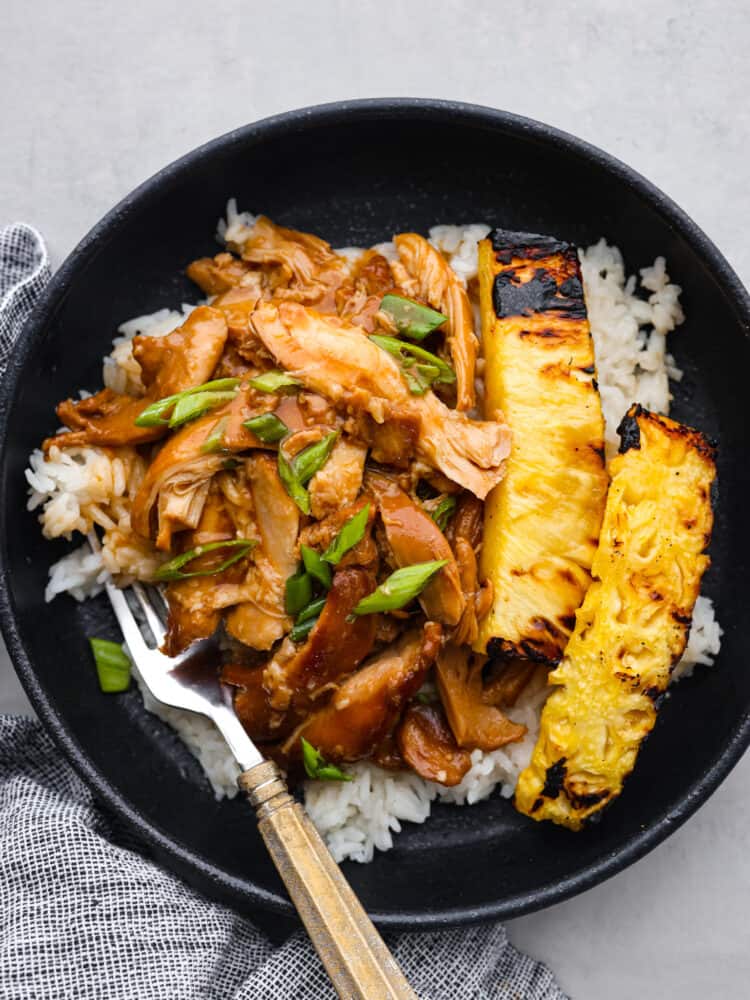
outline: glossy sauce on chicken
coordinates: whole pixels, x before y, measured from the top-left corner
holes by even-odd
[[[129,396],[107,389],[87,399],[60,403],[57,414],[68,429],[46,444],[137,449],[146,466],[129,513],[132,537],[164,561],[154,577],[165,584],[170,617],[165,649],[171,656],[219,630],[223,634],[221,679],[233,688],[235,710],[249,733],[271,756],[301,774],[305,742],[332,764],[368,759],[391,768],[411,768],[428,779],[455,785],[469,768],[472,748],[491,750],[522,737],[525,730],[503,714],[526,680],[521,670],[502,686],[507,701],[491,697],[499,679],[470,648],[492,595],[478,573],[483,501],[502,478],[512,442],[501,413],[477,414],[476,384],[479,347],[470,294],[445,257],[419,234],[397,235],[393,259],[369,249],[352,262],[319,237],[284,228],[261,216],[227,252],[195,261],[186,270],[208,299],[167,337],[136,337],[132,345],[143,391]],[[419,331],[398,313],[430,319]]]

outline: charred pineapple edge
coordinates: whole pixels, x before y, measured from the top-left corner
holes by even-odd
[[[546,768],[543,787],[530,810],[520,808],[514,795],[514,804],[519,811],[537,820],[549,819],[574,831],[598,822],[607,806],[617,799],[623,788],[613,793],[609,789],[596,794],[582,795],[571,794],[565,786],[568,761],[567,756],[561,756]],[[716,441],[698,430],[647,410],[641,404],[632,404],[617,429],[621,439],[619,454],[641,449],[641,426],[638,420],[646,420],[659,427],[666,436],[683,442],[713,468],[710,486],[703,500],[707,501],[711,528],[717,501],[716,459],[718,446]],[[567,823],[550,816],[540,816],[534,815],[544,800],[555,800],[561,793],[565,795],[573,809],[582,813],[575,822]],[[657,689],[643,691],[653,701],[655,714],[663,700],[664,692]],[[710,529],[704,538],[704,546],[700,555],[705,556],[711,540]],[[540,744],[543,733],[541,727],[534,753]],[[685,646],[689,637],[689,620],[685,632]],[[642,738],[638,752],[650,733],[650,729]],[[710,563],[708,559],[701,576]],[[624,776],[624,783],[632,770]],[[670,668],[670,674],[675,665],[674,661]]]

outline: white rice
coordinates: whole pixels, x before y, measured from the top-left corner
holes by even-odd
[[[412,772],[387,772],[365,761],[349,766],[352,782],[305,782],[305,806],[338,860],[370,861],[375,850],[389,850],[403,822],[422,823],[429,817],[433,801],[469,806],[490,796],[497,788],[504,797],[512,796],[520,772],[528,764],[537,736],[541,709],[548,693],[539,674],[523,693],[512,712],[514,720],[527,726],[525,739],[490,753],[473,752],[471,768],[457,787],[449,788],[423,780]],[[671,400],[669,379],[679,380],[681,373],[666,350],[666,335],[684,320],[679,301],[680,287],[670,282],[663,257],[640,271],[640,277],[626,275],[620,251],[603,240],[580,254],[589,317],[594,340],[609,455],[618,447],[617,426],[632,401],[667,414]],[[122,582],[155,569],[154,557],[128,540],[129,502],[144,471],[135,452],[125,460],[97,447],[64,450],[53,448],[46,460],[40,451],[33,452],[26,475],[29,483],[29,509],[41,508],[40,519],[45,536],[70,538],[73,532],[86,533],[95,523],[104,529],[104,550],[95,556],[85,545],[51,566],[46,601],[65,591],[80,601],[98,592],[109,575]],[[201,716],[164,706],[154,700],[137,675],[146,707],[173,727],[200,762],[218,798],[236,795],[238,768],[213,724]],[[132,355],[131,342],[135,334],[163,336],[179,325],[195,305],[183,305],[181,311],[166,309],[123,323],[104,363],[104,384],[118,392],[142,394],[139,368]],[[429,237],[466,285],[477,275],[477,242],[491,229],[484,223],[465,226],[442,225],[431,228]],[[673,681],[691,674],[696,664],[711,665],[720,647],[721,633],[710,598],[698,597],[686,652],[674,672]],[[238,210],[234,199],[229,200],[226,219],[219,220],[217,237],[231,247],[243,242],[257,217]],[[376,247],[391,260],[397,255],[391,242]],[[361,250],[347,247],[340,252],[353,262]]]

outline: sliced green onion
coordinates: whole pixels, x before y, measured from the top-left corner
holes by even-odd
[[[299,571],[286,579],[285,588],[285,609],[288,615],[296,615],[312,601],[312,579],[306,571]]]
[[[328,434],[319,441],[307,447],[297,454],[292,461],[295,474],[303,486],[307,484],[316,472],[322,468],[330,455],[339,434],[335,431]]]
[[[318,618],[324,607],[326,602],[326,597],[321,597],[311,602],[301,610],[297,617],[295,625],[302,625],[312,620]]]
[[[317,619],[311,619],[299,624],[295,624],[290,631],[289,635],[293,642],[298,643],[302,642],[307,639],[308,636],[317,622]]]
[[[287,373],[279,370],[272,370],[250,379],[249,384],[254,388],[261,391],[269,393],[276,393],[281,389],[293,387],[298,387],[302,385],[300,381]]]
[[[317,551],[306,545],[301,544],[300,549],[301,554],[304,565],[307,572],[313,579],[318,581],[326,590],[330,589],[332,581],[332,577],[330,566],[323,559]]]
[[[441,383],[448,384],[456,381],[456,374],[449,365],[437,356],[414,344],[407,343],[397,338],[372,334],[369,339],[396,358],[402,370],[403,375],[412,394],[423,395],[434,384]]]
[[[120,644],[107,640],[96,638],[90,638],[89,642],[94,656],[100,687],[103,693],[118,693],[126,691],[130,684],[131,663],[129,658]]]
[[[387,314],[400,333],[409,338],[420,341],[447,321],[447,317],[441,313],[408,298],[392,294],[388,294],[381,300],[380,309]]]
[[[279,477],[288,494],[302,512],[309,515],[311,510],[309,494],[299,479],[293,466],[286,457],[280,445],[277,456],[277,465]]]
[[[201,450],[202,453],[214,453],[223,450],[224,446],[224,435],[228,422],[228,417],[222,417],[214,426],[202,445]]]
[[[445,531],[446,527],[456,508],[456,497],[449,495],[443,498],[429,514],[441,530]]]
[[[304,737],[300,737],[303,757],[303,763],[306,774],[313,779],[324,780],[347,781],[352,780],[352,776],[343,771],[335,765],[328,763],[319,750],[307,741]]]
[[[217,391],[226,391],[235,389],[240,382],[240,378],[226,378],[211,381],[188,389],[176,394],[165,397],[151,404],[142,411],[135,421],[136,426],[145,427],[167,425],[169,421],[167,414],[180,399],[197,393]]]
[[[448,563],[446,559],[415,564],[396,570],[371,594],[360,600],[353,610],[353,614],[360,615],[391,611],[402,608],[416,598],[435,574]]]
[[[257,437],[264,443],[273,443],[282,439],[288,432],[288,427],[282,420],[272,413],[266,413],[247,420],[243,422],[243,426]]]
[[[208,391],[207,392],[193,393],[179,398],[175,404],[168,425],[170,429],[176,428],[198,417],[220,405],[230,402],[235,398],[235,391]]]
[[[369,518],[370,504],[366,503],[356,514],[345,523],[322,555],[322,559],[335,566],[340,562],[344,555],[360,542],[364,536]]]
[[[278,453],[278,469],[280,478],[288,494],[305,514],[310,514],[310,498],[305,486],[316,472],[322,468],[329,456],[338,437],[338,432],[334,431],[328,434],[324,438],[302,450],[290,462],[280,446]]]
[[[249,550],[255,546],[256,541],[247,539],[229,540],[206,543],[177,556],[162,565],[153,576],[156,581],[162,582],[187,579],[194,577],[212,575],[222,572],[245,556]],[[235,549],[236,551],[224,561],[215,567],[191,572],[182,572],[182,567],[197,558],[205,554],[220,549]]]

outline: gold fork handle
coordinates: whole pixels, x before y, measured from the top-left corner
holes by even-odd
[[[312,941],[340,998],[347,1000],[417,1000],[416,996],[304,810],[290,795],[276,765],[271,762],[265,762],[244,772],[238,779],[240,786],[256,809],[260,832]]]

